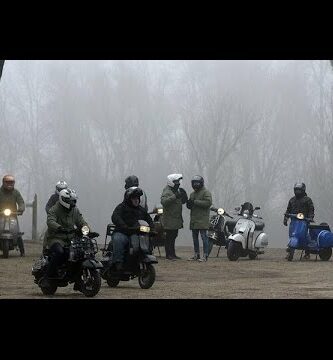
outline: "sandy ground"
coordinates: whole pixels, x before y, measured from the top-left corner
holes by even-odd
[[[179,247],[178,254],[183,260],[169,261],[164,258],[158,258],[159,263],[155,265],[157,274],[155,283],[151,289],[145,290],[140,288],[136,279],[120,283],[117,288],[109,288],[103,279],[100,292],[95,298],[119,299],[124,298],[135,299],[139,298],[148,299],[178,298],[189,299],[206,299],[213,298],[217,299],[238,298],[268,299],[299,298],[333,298],[333,259],[327,262],[316,260],[313,254],[311,260],[299,261],[300,252],[296,252],[293,263],[284,260],[285,253],[284,249],[269,249],[257,260],[252,261],[247,258],[242,258],[236,262],[231,262],[227,259],[225,249],[220,250],[220,258],[216,258],[217,248],[213,249],[212,256],[207,263],[193,262],[185,260],[192,255],[192,249],[188,247]],[[21,258],[16,250],[10,252],[10,257],[6,259],[0,257],[0,299],[39,299],[48,298],[59,299],[85,298],[81,293],[73,292],[72,285],[58,289],[53,297],[44,296],[34,282],[31,273],[31,267],[41,252],[41,244],[34,244],[28,240],[25,244],[27,257]]]

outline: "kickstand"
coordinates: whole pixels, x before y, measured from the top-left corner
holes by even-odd
[[[304,250],[302,250],[300,258],[300,262],[302,259],[302,258]]]
[[[161,257],[160,249],[158,245],[157,248],[158,246],[159,257]]]
[[[317,252],[315,261],[317,261],[318,254]]]
[[[221,250],[221,246],[220,244],[218,251],[216,258],[217,257],[219,256],[220,248]]]

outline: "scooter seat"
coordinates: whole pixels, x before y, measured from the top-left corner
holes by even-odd
[[[325,224],[327,225],[322,224],[324,225],[316,224],[309,224],[309,229],[316,230],[324,230],[331,231],[329,225]]]
[[[261,222],[256,222],[255,225],[255,230],[256,230],[260,231],[264,229],[265,224]]]

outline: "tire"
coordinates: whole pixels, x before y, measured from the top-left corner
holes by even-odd
[[[242,247],[240,243],[234,241],[230,241],[228,247],[227,252],[227,256],[230,261],[237,261],[241,254],[241,251]]]
[[[321,249],[319,252],[319,256],[322,261],[326,261],[330,260],[330,259],[332,255],[332,248],[324,248],[326,249]]]
[[[101,285],[101,277],[99,272],[95,269],[87,269],[87,268],[82,271],[86,271],[89,277],[86,283],[82,280],[82,288],[81,292],[87,297],[92,297],[96,296],[100,289]]]
[[[41,290],[44,295],[54,295],[57,290],[57,285],[53,285],[49,287],[41,287]]]
[[[153,265],[152,264],[148,264],[147,266],[146,264],[146,269],[143,270],[138,277],[138,281],[141,288],[144,289],[149,289],[154,284],[156,275],[155,269]]]
[[[212,239],[210,238],[208,238],[208,255],[209,257],[212,250],[214,244]]]
[[[117,287],[120,281],[119,279],[111,278],[107,277],[106,280],[109,287],[113,288]]]
[[[250,260],[254,260],[257,259],[258,254],[254,252],[250,252],[249,254],[249,258]]]
[[[2,246],[3,256],[4,258],[8,258],[9,256],[9,242],[6,238],[5,240],[4,238]]]

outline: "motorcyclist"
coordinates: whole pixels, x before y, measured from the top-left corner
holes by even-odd
[[[312,222],[314,218],[314,206],[311,198],[307,196],[306,189],[306,185],[303,183],[296,183],[294,186],[294,194],[296,195],[289,200],[287,208],[286,213],[290,213],[294,214],[303,213],[305,218],[309,218]],[[287,253],[286,259],[290,260],[293,258],[294,250],[288,247],[286,248]],[[310,251],[306,249],[304,259],[310,259]],[[288,218],[285,214],[284,218],[283,223],[286,227],[288,224]]]
[[[74,230],[75,226],[80,230],[84,225],[88,225],[76,205],[77,201],[77,195],[75,191],[67,188],[60,191],[59,196],[59,201],[54,206],[49,209],[47,216],[48,235],[47,238],[49,250],[49,256],[50,260],[47,271],[47,277],[42,280],[45,282],[44,286],[49,286],[49,279],[57,278],[57,268],[68,259],[70,242],[75,236]],[[74,290],[79,290],[80,288],[79,283],[75,281]]]
[[[182,205],[186,203],[188,199],[185,189],[180,188],[181,182],[183,178],[182,174],[170,174],[167,178],[167,186],[163,190],[161,197],[161,203],[163,207],[163,213],[162,224],[166,234],[165,247],[166,259],[173,260],[180,259],[175,252],[175,241],[178,235],[179,229],[183,228]]]
[[[46,213],[52,206],[56,205],[55,204],[59,199],[59,194],[61,190],[66,189],[68,188],[68,184],[65,181],[61,180],[59,181],[58,181],[55,188],[55,192],[51,195],[45,207]]]
[[[209,220],[210,208],[212,204],[212,196],[210,192],[204,185],[204,180],[202,176],[197,175],[192,178],[191,183],[192,187],[194,191],[190,194],[190,198],[186,202],[187,208],[191,210],[190,221],[190,229],[192,230],[192,234],[194,247],[194,256],[188,260],[208,261],[209,246],[208,241],[207,231],[209,228]],[[200,232],[203,243],[203,256],[204,257],[200,258],[199,235]]]
[[[129,176],[125,179],[125,190],[129,189],[131,187],[139,187],[139,180],[137,176],[133,175]],[[141,206],[146,209],[147,213],[148,212],[148,208],[147,199],[146,193],[141,189],[143,193],[140,200],[140,206]]]
[[[65,181],[62,180],[58,181],[55,188],[55,192],[51,195],[45,207],[46,214],[48,212],[51,207],[55,205],[55,204],[59,199],[59,194],[61,190],[66,189],[68,188],[68,184]],[[44,252],[47,248],[47,241],[48,233],[47,235],[47,230],[46,228],[44,235],[43,246],[43,250]]]
[[[2,180],[2,185],[0,189],[0,212],[8,208],[12,211],[18,213],[18,215],[22,215],[25,210],[25,203],[19,191],[14,188],[15,184],[15,180],[14,176],[10,175],[5,175]],[[19,235],[17,239],[18,245],[20,252],[20,256],[25,256],[24,246],[22,237]]]
[[[123,202],[118,205],[114,210],[111,219],[115,227],[112,237],[113,251],[112,263],[115,264],[117,271],[121,271],[123,268],[125,248],[129,243],[130,239],[130,236],[136,233],[139,226],[139,220],[143,220],[147,222],[152,230],[153,230],[154,225],[152,220],[145,208],[140,205],[140,200],[144,192],[139,187],[130,187],[125,192]]]

